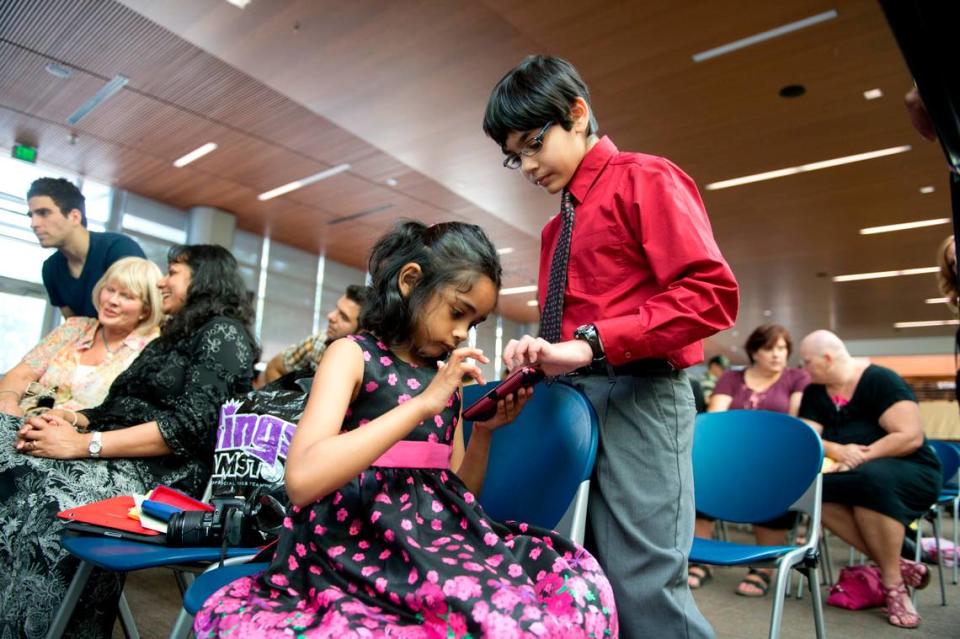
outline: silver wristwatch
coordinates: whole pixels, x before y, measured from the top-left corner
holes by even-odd
[[[88,451],[91,458],[99,458],[102,448],[102,432],[98,431],[94,431],[92,434],[91,439],[88,445]]]

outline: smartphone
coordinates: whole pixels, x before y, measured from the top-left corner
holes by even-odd
[[[473,421],[484,421],[490,419],[496,414],[498,401],[522,388],[531,388],[545,377],[541,370],[527,366],[516,369],[505,379],[466,409],[463,413],[463,419]]]

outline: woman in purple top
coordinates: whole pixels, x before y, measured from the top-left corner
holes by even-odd
[[[811,382],[806,371],[786,367],[792,348],[789,332],[782,326],[770,324],[757,327],[744,345],[751,364],[745,370],[727,370],[717,382],[708,407],[708,412],[732,410],[766,410],[797,416],[804,388]],[[753,526],[757,543],[761,545],[785,545],[786,533],[796,524],[796,513],[788,512],[768,522]],[[765,595],[768,590],[773,569],[751,569],[734,591],[741,596],[756,597]],[[690,564],[687,583],[694,589],[701,587],[712,576],[709,567],[701,564]],[[714,521],[698,513],[695,530],[696,537],[713,538]]]

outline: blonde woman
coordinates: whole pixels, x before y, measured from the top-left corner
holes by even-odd
[[[166,315],[159,337],[148,344],[137,358],[114,380],[102,404],[74,412],[56,408],[14,427],[20,420],[0,413],[0,566],[0,637],[42,636],[50,624],[78,564],[59,544],[63,523],[55,515],[61,510],[123,494],[142,494],[162,483],[199,497],[211,473],[218,412],[225,400],[248,393],[258,351],[250,328],[253,312],[235,258],[222,246],[173,247],[167,275],[159,279],[160,305]],[[93,573],[66,635],[110,638],[122,583],[116,573]]]
[[[159,335],[159,325],[164,313],[157,284],[163,274],[155,264],[143,258],[129,257],[114,262],[94,288],[92,296],[98,317],[71,317],[48,335],[0,380],[0,412],[20,416],[35,403],[37,394],[52,394],[55,408],[63,408],[74,423],[78,417],[74,411],[99,405],[106,396],[112,382],[140,353],[147,344]]]
[[[947,304],[955,313],[958,309],[958,297],[957,262],[955,239],[952,233],[942,241],[937,252],[939,270],[937,277],[939,290],[948,299]]]

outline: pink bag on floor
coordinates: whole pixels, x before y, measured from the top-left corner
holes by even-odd
[[[957,552],[951,540],[940,538],[940,549],[943,555],[943,565],[946,567],[952,567],[957,560]],[[935,562],[937,558],[937,548],[936,539],[932,537],[924,537],[921,541],[923,551],[929,554]]]
[[[836,584],[832,587],[826,602],[829,605],[852,610],[856,610],[881,606],[885,604],[885,599],[883,591],[879,569],[875,566],[865,565],[846,567],[841,570]]]

